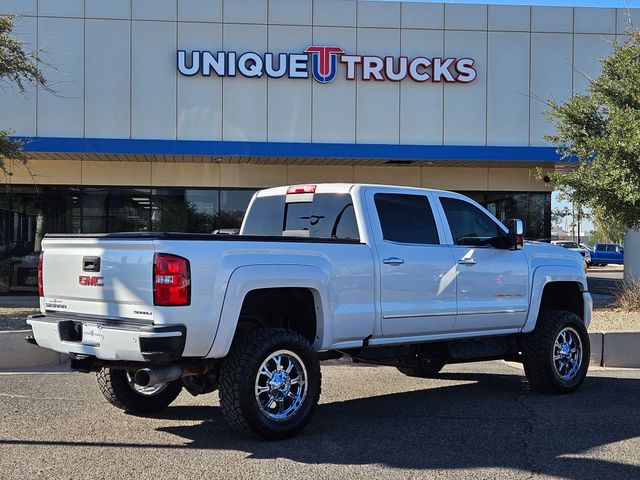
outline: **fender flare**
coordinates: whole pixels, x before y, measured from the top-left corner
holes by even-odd
[[[207,355],[208,358],[223,358],[228,354],[235,334],[244,299],[248,293],[254,290],[268,288],[307,288],[311,290],[314,298],[316,314],[316,339],[313,345],[314,349],[318,350],[322,348],[326,341],[331,340],[331,320],[327,294],[329,287],[329,280],[320,268],[312,266],[283,264],[277,265],[247,265],[235,269],[230,276],[225,293],[217,329],[213,343]]]
[[[533,331],[536,325],[545,286],[550,283],[561,282],[572,282],[578,284],[581,292],[589,297],[588,302],[585,298],[585,327],[590,320],[590,311],[588,316],[586,310],[591,308],[591,300],[589,295],[587,282],[583,272],[575,267],[565,266],[547,266],[536,267],[532,276],[531,297],[532,301],[527,318],[526,322],[521,330],[524,334]]]

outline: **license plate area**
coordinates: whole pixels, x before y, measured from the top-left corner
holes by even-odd
[[[102,336],[101,330],[101,326],[94,324],[87,323],[83,323],[81,327],[82,329],[82,344],[94,346],[99,346]]]
[[[61,341],[80,342],[82,339],[82,323],[77,321],[69,320],[63,320],[58,323],[58,328]]]

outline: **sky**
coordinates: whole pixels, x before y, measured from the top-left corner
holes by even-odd
[[[626,8],[640,8],[640,0],[402,0],[408,2],[443,3],[489,4],[524,5],[568,6],[597,7]]]

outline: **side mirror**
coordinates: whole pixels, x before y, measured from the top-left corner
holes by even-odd
[[[508,220],[506,225],[509,231],[509,238],[511,242],[510,248],[519,249],[523,249],[524,239],[524,228],[522,220],[517,218],[513,218]]]

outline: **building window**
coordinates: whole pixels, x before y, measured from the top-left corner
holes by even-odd
[[[192,189],[172,188],[158,189],[127,187],[93,187],[27,186],[13,185],[0,194],[0,292],[37,292],[37,261],[42,239],[46,233],[93,233],[167,231],[209,233],[221,228],[239,228],[255,189]]]
[[[525,238],[529,240],[535,240],[549,242],[551,238],[551,192],[469,192],[461,191],[461,193],[471,198],[482,205],[501,221],[505,223],[509,218],[519,218],[523,220],[525,229]]]

